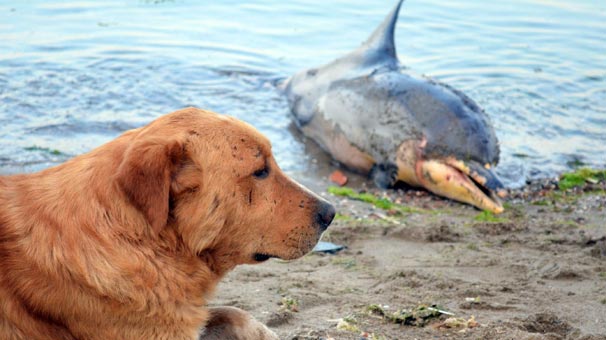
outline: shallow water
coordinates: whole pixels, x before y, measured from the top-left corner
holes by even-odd
[[[291,174],[305,174],[314,168],[302,142],[291,132],[288,104],[273,84],[299,70],[326,63],[360,45],[392,7],[396,1],[278,1],[260,0],[250,4],[237,1],[126,1],[0,1],[0,173],[38,170],[87,151],[129,129],[143,125],[159,115],[191,104],[238,117],[253,124],[271,138],[279,164]],[[467,93],[490,114],[501,142],[502,156],[498,171],[509,186],[519,186],[528,178],[553,176],[579,162],[598,167],[606,166],[606,1],[521,0],[493,3],[475,0],[452,2],[433,0],[408,0],[403,6],[396,34],[400,60],[412,71],[439,79]]]

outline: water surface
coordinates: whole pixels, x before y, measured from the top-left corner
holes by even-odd
[[[313,172],[314,167],[301,141],[291,133],[288,104],[273,84],[301,69],[324,64],[360,45],[396,2],[392,1],[253,1],[108,1],[0,1],[0,173],[32,171],[48,167],[91,149],[119,135],[124,130],[143,125],[160,115],[191,105],[229,114],[252,123],[271,138],[279,164],[293,175]],[[510,186],[519,186],[528,178],[554,176],[578,162],[598,167],[606,167],[606,1],[515,0],[506,2],[409,0],[403,6],[396,34],[398,52],[404,65],[416,73],[428,75],[464,91],[486,110],[491,117],[501,143],[502,156],[498,171]]]

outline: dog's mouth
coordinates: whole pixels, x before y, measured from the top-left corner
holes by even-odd
[[[300,258],[301,257],[310,252],[320,239],[323,231],[317,227],[309,227],[314,230],[312,233],[300,235],[296,235],[302,238],[299,240],[299,244],[292,244],[279,248],[269,245],[257,248],[258,251],[253,253],[250,258],[254,261],[258,263],[266,261],[272,258],[276,258],[288,261]]]
[[[255,253],[253,256],[254,261],[259,262],[263,262],[268,260],[271,258],[277,258],[277,256],[263,253]]]

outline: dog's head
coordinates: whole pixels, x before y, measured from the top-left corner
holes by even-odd
[[[237,264],[261,262],[271,257],[286,259],[298,258],[311,250],[334,217],[335,211],[332,205],[292,180],[281,171],[272,155],[270,142],[250,125],[236,119],[201,110],[189,108],[161,117],[147,126],[126,134],[129,144],[116,174],[118,186],[130,204],[141,213],[153,233],[160,235],[168,229],[177,236],[188,251],[212,262],[218,267],[229,268]]]

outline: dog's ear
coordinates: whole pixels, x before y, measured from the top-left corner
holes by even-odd
[[[134,142],[129,146],[119,167],[116,176],[118,185],[125,194],[127,198],[144,216],[156,234],[167,224],[169,212],[169,195],[171,180],[185,154],[184,145],[177,141],[169,141],[158,139],[147,139]]]

